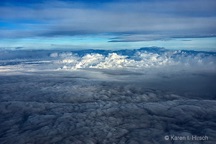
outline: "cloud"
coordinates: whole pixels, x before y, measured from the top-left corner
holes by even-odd
[[[19,37],[26,37],[43,36],[47,37],[58,36],[68,36],[92,34],[110,33],[118,35],[125,34],[131,34],[132,39],[127,37],[119,40],[120,41],[133,41],[163,39],[167,39],[175,37],[210,37],[215,36],[215,26],[216,22],[215,15],[215,3],[213,0],[203,1],[197,1],[192,0],[188,1],[166,1],[162,3],[160,1],[150,2],[149,1],[143,2],[133,2],[129,1],[125,2],[121,1],[106,3],[100,3],[98,8],[93,7],[89,3],[85,2],[81,3],[65,1],[58,1],[52,2],[48,1],[40,4],[32,4],[33,8],[29,7],[25,7],[25,5],[9,7],[10,6],[2,6],[0,9],[0,16],[2,21],[8,21],[12,23],[18,23],[27,29],[18,28],[14,30],[8,28],[1,30],[0,37],[6,38]],[[27,23],[23,20],[33,20],[38,22]],[[138,33],[144,37],[136,39]]]
[[[214,144],[216,135],[215,126],[216,113],[215,88],[216,71],[215,64],[215,52],[180,51],[168,50],[161,48],[143,48],[134,50],[120,50],[116,51],[96,50],[65,51],[53,50],[1,50],[0,57],[0,128],[0,140],[2,144],[25,143],[116,143],[169,143],[172,141],[165,141],[164,136],[169,136],[169,139],[172,135],[181,136],[207,136],[210,144]],[[203,141],[194,141],[197,143],[203,143]]]
[[[202,136],[208,136],[208,142],[213,144],[215,140],[215,114],[216,104],[215,100],[210,97],[198,95],[198,96],[191,98],[192,93],[188,96],[166,90],[160,90],[152,87],[148,88],[144,84],[136,83],[97,81],[79,78],[75,78],[73,73],[41,73],[43,74],[1,76],[0,99],[0,127],[0,139],[2,143],[84,143],[115,143],[119,142],[124,143],[164,143],[171,142],[163,140],[165,135],[169,136],[174,135],[180,136],[184,135],[189,136],[193,135]],[[195,141],[198,143],[202,143],[202,141]]]
[[[137,72],[145,72],[150,69],[154,69],[159,72],[168,69],[178,71],[184,70],[201,71],[216,71],[215,62],[215,52],[199,52],[195,51],[173,50],[169,50],[161,48],[140,48],[142,49],[130,50],[118,50],[114,51],[108,50],[76,50],[72,51],[48,50],[1,50],[1,59],[0,64],[3,66],[8,66],[13,65],[22,67],[24,71],[28,71],[30,67],[35,70],[61,70],[68,70],[91,69],[97,69],[104,70],[102,69],[113,70],[126,70]],[[37,64],[39,65],[32,65]]]
[[[173,39],[184,38],[206,38],[215,37],[216,35],[214,34],[207,34],[207,33],[200,35],[202,34],[195,34],[197,35],[186,33],[177,34],[173,33],[170,33],[165,35],[163,34],[123,34],[123,35],[111,38],[109,42],[131,42],[148,41],[157,41],[161,40],[164,41],[168,41]],[[189,40],[182,40],[185,41],[191,41]]]
[[[145,49],[140,49],[136,51],[132,50],[123,50],[110,52],[106,55],[101,54],[96,52],[98,51],[93,51],[82,56],[77,55],[75,51],[74,55],[70,53],[66,54],[62,53],[56,54],[58,53],[52,53],[51,56],[56,55],[54,56],[60,55],[60,60],[57,61],[58,64],[63,65],[62,69],[70,70],[90,68],[101,69],[115,69],[132,70],[141,71],[145,69],[152,68],[176,67],[178,68],[186,69],[190,68],[198,70],[198,69],[203,70],[211,70],[215,71],[215,57],[213,52],[213,55],[203,52],[197,52],[183,51],[177,50],[177,51],[162,49],[155,49],[151,48],[147,49],[143,48]]]

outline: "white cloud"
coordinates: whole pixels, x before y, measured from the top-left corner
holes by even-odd
[[[0,61],[1,71],[7,71],[14,72],[18,71],[22,72],[37,71],[54,71],[58,70],[63,71],[69,71],[89,69],[94,69],[100,71],[115,71],[122,74],[124,70],[127,74],[130,70],[130,72],[155,74],[164,73],[181,73],[182,71],[195,72],[210,72],[214,73],[216,70],[216,58],[214,53],[201,52],[191,51],[183,51],[179,50],[175,51],[174,50],[156,49],[149,48],[149,49],[130,50],[112,51],[106,51],[102,52],[95,50],[87,52],[82,51],[65,51],[67,52],[56,51],[4,51]]]
[[[167,68],[170,66],[175,66],[181,69],[189,68],[193,69],[200,68],[204,70],[216,70],[215,63],[215,56],[206,54],[201,52],[199,53],[194,53],[190,54],[190,52],[178,51],[169,51],[161,53],[148,52],[144,51],[138,51],[138,52],[131,56],[114,53],[110,52],[107,56],[97,53],[91,54],[87,54],[83,56],[77,57],[79,56],[68,56],[62,57],[62,60],[60,60],[60,64],[64,65],[64,63],[67,67],[67,69],[72,69],[70,70],[77,69],[93,68],[102,69],[124,69],[131,70],[135,69],[136,70],[140,69],[142,71],[147,68],[161,68],[165,67]]]

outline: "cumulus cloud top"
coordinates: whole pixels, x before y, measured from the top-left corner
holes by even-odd
[[[130,50],[109,52],[106,54],[101,54],[96,51],[94,51],[83,56],[79,56],[75,53],[76,54],[69,53],[65,54],[63,53],[59,53],[61,60],[58,61],[59,64],[63,64],[63,69],[72,69],[70,70],[77,69],[91,68],[104,69],[129,69],[131,70],[136,69],[140,69],[162,67],[172,66],[193,67],[201,67],[204,69],[208,68],[215,70],[215,53],[196,52],[190,51],[171,51],[163,49],[140,49],[136,51]],[[66,55],[63,58],[62,55]],[[52,53],[51,56],[54,54],[56,53]]]
[[[8,69],[16,71],[41,71],[45,70],[56,71],[68,71],[93,69],[104,70],[116,70],[136,72],[147,72],[150,70],[155,72],[170,71],[180,71],[184,70],[191,71],[207,71],[216,72],[216,63],[215,65],[216,57],[215,52],[200,52],[196,51],[174,50],[169,50],[161,48],[140,48],[142,49],[130,50],[119,50],[115,51],[107,50],[91,50],[69,51],[59,51],[51,50],[33,51],[23,50],[9,51],[3,50],[1,54],[2,55],[0,63],[2,71]]]

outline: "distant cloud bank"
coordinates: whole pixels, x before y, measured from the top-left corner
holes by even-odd
[[[75,51],[43,50],[7,50],[2,50],[1,54],[1,69],[12,66],[18,69],[22,69],[24,71],[33,70],[37,71],[44,70],[67,70],[90,69],[107,69],[116,70],[114,69],[123,70],[135,71],[139,72],[146,71],[153,68],[157,71],[162,69],[166,70],[167,69],[178,71],[184,70],[205,71],[216,71],[215,63],[216,61],[216,52],[209,52],[178,50],[169,50],[161,48],[151,48],[144,48],[133,50],[118,50],[114,51],[110,50],[85,50]]]

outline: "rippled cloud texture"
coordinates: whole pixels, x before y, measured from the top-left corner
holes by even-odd
[[[79,51],[41,50],[1,50],[0,73],[0,142],[4,144],[25,143],[79,143],[83,144],[90,143],[108,143],[133,144],[140,143],[163,144],[178,143],[182,141],[173,141],[164,139],[165,136],[207,136],[209,140],[183,141],[183,143],[194,142],[198,144],[214,144],[216,140],[216,133],[215,129],[216,121],[216,109],[215,92],[216,69],[215,64],[216,54],[212,52],[182,51],[167,50],[160,48],[143,48],[134,50],[119,50],[115,51],[107,50],[83,50]]]

